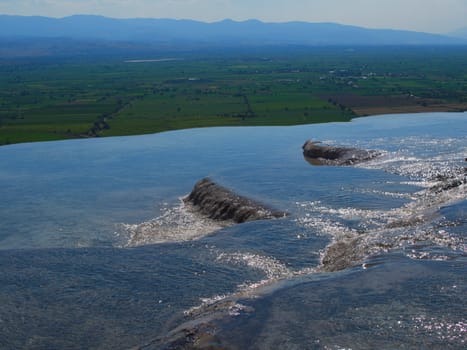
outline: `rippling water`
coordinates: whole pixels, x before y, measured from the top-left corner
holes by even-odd
[[[361,118],[348,123],[284,127],[194,129],[144,136],[13,145],[0,148],[0,327],[0,349],[100,348],[125,349],[201,348],[209,346],[232,349],[415,349],[465,349],[467,339],[466,260],[467,199],[465,182],[467,114],[441,113]],[[207,176],[228,188],[291,214],[283,219],[225,226],[201,217],[186,208],[181,198],[189,193],[196,181]],[[303,159],[300,146],[309,138],[333,144],[380,150],[384,155],[365,164],[352,167],[312,166]]]

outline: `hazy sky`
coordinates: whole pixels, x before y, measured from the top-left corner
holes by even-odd
[[[163,18],[192,19],[211,22],[228,18],[236,20],[257,19],[270,22],[300,21],[319,22],[334,22],[374,28],[385,28],[404,29],[437,33],[444,33],[467,26],[467,0],[0,0],[0,13],[5,14],[30,15],[38,15],[54,17],[62,17],[74,14],[94,14],[120,18],[144,17],[149,18]]]

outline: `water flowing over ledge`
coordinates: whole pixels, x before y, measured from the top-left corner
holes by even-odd
[[[382,153],[374,150],[367,150],[348,147],[338,147],[326,145],[322,145],[321,142],[308,140],[302,146],[304,158],[313,165],[353,165],[371,160],[372,159],[381,155]]]
[[[167,349],[173,348],[201,349],[207,346],[220,349],[225,347],[225,333],[229,333],[229,326],[219,333],[218,328],[225,324],[235,323],[235,317],[248,317],[256,312],[255,307],[247,300],[259,297],[273,298],[275,293],[285,284],[290,288],[303,282],[304,276],[319,276],[355,267],[365,270],[373,268],[379,254],[389,254],[393,251],[402,250],[409,259],[440,261],[456,259],[467,253],[467,246],[463,237],[450,234],[445,230],[446,226],[458,225],[462,223],[443,221],[440,209],[466,200],[467,178],[467,168],[462,166],[440,166],[436,163],[427,165],[427,161],[413,158],[408,160],[413,166],[404,169],[409,174],[413,174],[415,169],[423,162],[424,174],[415,182],[425,188],[410,195],[380,191],[380,195],[398,198],[405,198],[409,201],[401,207],[390,210],[361,210],[350,208],[337,209],[326,207],[318,202],[308,204],[296,203],[299,207],[311,209],[306,215],[294,218],[297,223],[332,237],[330,244],[322,252],[320,265],[315,268],[291,270],[278,260],[244,253],[236,253],[232,255],[220,254],[217,260],[237,264],[242,263],[253,269],[264,269],[267,278],[259,282],[240,286],[237,292],[203,299],[201,304],[186,311],[184,315],[187,321],[173,330],[166,337],[147,345],[144,349],[150,349],[165,345]],[[428,319],[424,316],[396,321],[400,328],[413,327],[423,333],[437,327],[437,334],[445,334],[439,340],[446,339],[451,344],[464,343],[465,322],[461,320],[453,321],[443,321],[435,316]],[[391,173],[392,163],[401,161],[396,154],[385,153],[383,158],[372,160],[369,164],[363,165],[371,169],[383,169]],[[350,220],[359,217],[361,228],[352,229],[338,223],[341,220]],[[431,244],[442,247],[444,254],[426,249]],[[232,318],[232,322],[225,319]]]
[[[283,218],[287,217],[288,213],[271,209],[246,197],[237,194],[215,183],[207,177],[196,183],[190,194],[180,199],[181,203],[173,208],[165,208],[162,215],[152,220],[139,224],[124,224],[123,229],[128,232],[129,238],[125,246],[136,246],[148,244],[171,242],[181,242],[200,238],[227,226],[250,221]]]
[[[287,217],[287,213],[273,210],[248,198],[239,195],[215,183],[207,177],[197,182],[191,193],[185,198],[185,202],[191,203],[199,212],[216,221],[232,221],[236,223],[241,223],[249,221],[270,219]]]
[[[305,348],[311,345],[318,349],[358,348],[363,349],[412,347],[438,349],[465,349],[466,246],[465,240],[467,203],[465,177],[465,114],[464,115],[397,116],[360,119],[351,123],[281,128],[200,129],[138,137],[43,144],[9,146],[0,151],[2,190],[0,236],[2,346],[6,348],[134,348],[145,349],[184,348],[221,347],[230,349]],[[194,182],[207,175],[230,188],[290,213],[280,220],[257,220],[240,223],[210,219],[181,198],[191,192]],[[313,167],[305,162],[300,147],[304,139],[315,135],[328,144],[380,151],[380,157],[346,167],[327,166]],[[120,222],[126,229],[117,237],[115,226]]]

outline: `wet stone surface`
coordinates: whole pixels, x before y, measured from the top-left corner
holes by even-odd
[[[305,159],[313,165],[336,165],[340,166],[345,165],[351,165],[367,161],[379,156],[381,153],[377,151],[345,147],[338,147],[321,144],[322,142],[307,140],[302,147]]]
[[[197,182],[189,196],[185,198],[185,202],[191,203],[198,211],[212,219],[222,221],[232,221],[236,223],[242,223],[248,221],[261,220],[285,217],[288,213],[274,210],[243,196],[241,196],[215,183],[207,177]]]

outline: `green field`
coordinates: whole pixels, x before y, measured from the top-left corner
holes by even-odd
[[[142,134],[194,127],[272,125],[286,125],[348,120],[353,117],[364,114],[365,108],[397,105],[428,110],[435,106],[461,111],[467,104],[467,48],[441,47],[427,48],[363,48],[352,50],[338,48],[271,50],[237,53],[181,54],[174,60],[136,63],[114,58],[82,62],[52,60],[12,62],[0,62],[0,145],[23,142],[103,136]]]

